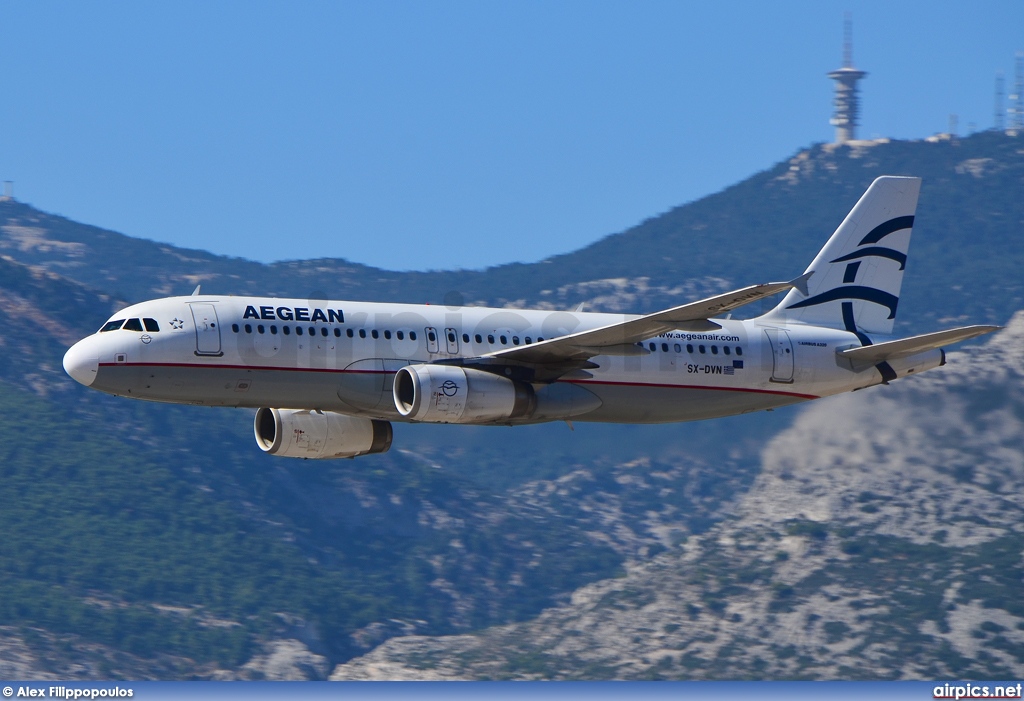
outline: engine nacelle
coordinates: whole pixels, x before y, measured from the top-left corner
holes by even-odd
[[[415,421],[442,423],[491,423],[531,415],[536,405],[536,397],[530,385],[487,372],[450,365],[419,364],[402,367],[395,375],[393,393],[396,409],[403,416]]]
[[[392,442],[392,428],[389,422],[345,415],[331,412],[261,408],[257,411],[254,421],[254,431],[257,444],[265,452],[278,456],[315,459],[348,458],[366,454],[387,452]]]

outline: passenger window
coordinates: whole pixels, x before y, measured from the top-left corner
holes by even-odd
[[[742,356],[743,352],[742,351],[742,347],[736,347],[736,355],[738,356]]]
[[[729,346],[724,346],[723,349],[724,354],[728,356],[729,355],[731,354],[731,350]]]
[[[334,336],[338,338],[340,338],[342,334],[341,333],[341,329],[336,327],[334,329]]]
[[[270,331],[272,335],[276,335],[278,330],[277,326],[275,325],[271,325],[270,327]]]
[[[463,342],[468,344],[470,342],[469,335],[464,333],[462,336]]]
[[[513,345],[519,345],[519,337],[517,336],[513,336],[512,339]]]
[[[429,333],[428,331],[428,339],[430,342],[434,342],[438,339],[436,339],[436,335],[434,331],[430,331]]]
[[[354,337],[354,330],[350,328],[346,330],[346,333],[347,337],[352,338]]]
[[[321,330],[321,335],[326,338],[329,334],[328,330],[326,327],[322,327]]]
[[[455,343],[456,339],[454,332],[449,332],[447,335],[447,340],[451,343]]]
[[[542,337],[538,337],[537,342],[539,343],[544,341],[544,338]]]
[[[668,348],[669,348],[667,343],[662,343],[661,346],[663,352],[668,352]]]
[[[681,353],[682,350],[680,344],[676,343],[675,345],[674,343],[674,350],[676,354]]]
[[[377,339],[379,338],[379,334],[377,330],[373,329],[371,332],[371,335],[373,339]]]
[[[524,338],[526,344],[531,344],[532,342],[531,337],[528,336]]]
[[[107,332],[120,329],[124,323],[123,319],[118,320],[113,320],[106,323],[100,330],[100,332]]]
[[[141,332],[143,329],[140,319],[135,318],[127,320],[122,328],[125,330],[137,331]]]
[[[257,326],[257,330],[259,334],[264,334],[265,330],[265,327],[261,324]]]
[[[653,352],[654,351],[656,350],[656,344],[652,342],[650,342],[649,345],[649,350]]]
[[[308,328],[308,334],[311,336],[315,336],[316,332],[316,328],[312,326]]]
[[[396,332],[396,336],[398,340],[403,340],[404,338],[404,332],[400,330]]]
[[[717,345],[712,345],[711,348],[711,353],[717,355],[718,353],[718,349]]]
[[[282,330],[284,335],[290,335],[290,327],[286,325],[287,326],[283,326]]]
[[[252,332],[252,326],[249,324],[245,324],[244,328],[246,332],[247,333],[251,334]]]
[[[691,344],[687,344],[686,347],[687,353],[693,354],[693,345]]]
[[[234,333],[238,333],[240,329],[239,325],[236,323],[237,324],[232,324],[232,330]]]
[[[482,336],[480,334],[476,334],[474,338],[475,338],[476,343],[478,343],[478,344],[483,342]]]
[[[360,329],[358,333],[359,333],[359,337],[365,339],[366,337],[366,330],[364,329]]]
[[[415,331],[410,331],[409,334],[409,338],[414,341],[418,338]]]
[[[302,327],[298,326],[297,326],[295,330],[296,335],[300,335],[299,336],[303,335],[303,331]]]
[[[487,337],[487,339],[488,343],[493,344],[495,341],[494,336],[490,334]]]
[[[503,335],[502,334],[499,338],[499,339],[502,345],[507,345],[507,337]]]
[[[704,344],[703,346],[702,344],[698,346],[698,349],[700,354],[705,354],[706,350]]]
[[[384,333],[384,338],[390,340],[391,338],[391,334],[390,330],[385,330]]]
[[[159,332],[159,327],[158,323],[155,319],[149,318],[144,318],[143,320],[146,331],[151,332]]]

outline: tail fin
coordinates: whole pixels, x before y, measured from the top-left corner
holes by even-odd
[[[764,316],[769,319],[777,319],[860,332],[887,334],[892,332],[910,240],[921,180],[913,177],[881,176],[873,182],[806,270],[814,273],[808,281],[806,294],[797,289],[791,290],[777,307]]]

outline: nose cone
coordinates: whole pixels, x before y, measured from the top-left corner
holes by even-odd
[[[90,386],[96,379],[98,368],[98,354],[95,349],[95,345],[90,337],[78,342],[67,351],[63,360],[63,366],[68,375],[83,385]]]

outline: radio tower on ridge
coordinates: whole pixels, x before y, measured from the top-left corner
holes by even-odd
[[[1024,53],[1019,52],[1016,54],[1015,67],[1015,82],[1014,93],[1010,95],[1010,106],[1009,110],[1010,118],[1007,130],[1007,134],[1015,136],[1024,131]]]
[[[850,13],[846,13],[844,23],[843,67],[828,73],[828,77],[835,81],[834,113],[830,122],[835,128],[835,144],[842,144],[855,139],[859,115],[859,99],[857,82],[868,74],[855,68],[852,63],[852,21]]]
[[[1002,71],[996,73],[995,83],[994,110],[994,129],[998,131],[1003,131],[1005,127],[1004,115],[1005,115],[1003,102],[1004,86],[1004,79]]]

